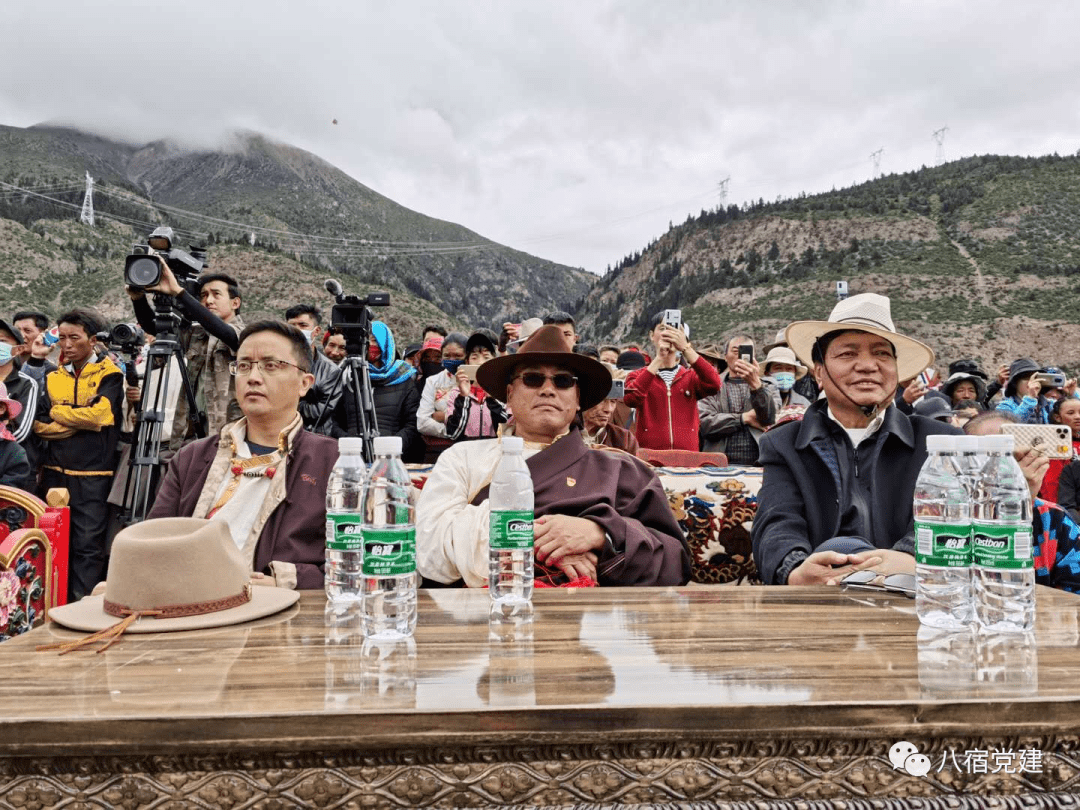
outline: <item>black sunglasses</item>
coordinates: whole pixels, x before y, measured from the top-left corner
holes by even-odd
[[[877,572],[870,570],[861,570],[852,573],[842,579],[840,583],[841,587],[847,589],[873,591],[883,591],[902,594],[909,598],[915,598],[915,577],[911,574],[894,574],[884,577],[880,584],[875,581],[882,575]]]
[[[541,388],[547,380],[551,380],[556,389],[563,390],[569,389],[577,384],[579,378],[569,373],[557,373],[553,375],[548,375],[538,372],[524,372],[514,377],[511,381],[519,379],[523,382],[526,387],[536,389]]]

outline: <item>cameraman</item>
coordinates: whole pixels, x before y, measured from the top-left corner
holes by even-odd
[[[245,326],[238,314],[242,303],[240,289],[235,279],[225,273],[206,273],[195,281],[198,300],[179,283],[166,263],[161,259],[162,275],[158,284],[144,289],[127,287],[139,324],[147,334],[157,335],[154,312],[144,293],[152,292],[173,297],[178,310],[196,324],[180,326],[178,337],[183,348],[189,376],[195,397],[205,402],[208,436],[217,436],[224,425],[242,417],[235,395],[235,380],[228,368],[239,346],[239,334]],[[193,424],[189,416],[187,399],[182,395],[177,404],[170,449],[174,451],[196,438]]]

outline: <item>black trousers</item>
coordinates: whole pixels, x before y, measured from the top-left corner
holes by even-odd
[[[105,578],[107,559],[106,549],[108,522],[108,497],[113,481],[112,475],[75,476],[50,469],[44,469],[41,488],[44,493],[51,488],[66,488],[70,496],[70,530],[68,596],[69,601],[76,601],[89,594],[97,584]]]

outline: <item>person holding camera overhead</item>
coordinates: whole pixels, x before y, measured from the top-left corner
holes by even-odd
[[[499,426],[507,421],[508,417],[505,405],[487,393],[475,380],[475,374],[471,378],[460,366],[455,375],[457,390],[451,392],[447,398],[445,426],[448,438],[454,441],[496,437]],[[488,330],[478,330],[469,337],[466,346],[466,365],[475,368],[497,356],[496,340]]]
[[[235,381],[228,369],[239,346],[239,335],[245,326],[239,314],[242,301],[238,282],[225,273],[209,273],[201,275],[194,282],[198,300],[176,278],[169,266],[162,260],[162,271],[158,283],[144,288],[127,287],[139,325],[148,334],[157,335],[153,311],[145,295],[145,291],[173,296],[178,309],[196,323],[181,330],[179,338],[184,351],[189,377],[197,401],[205,403],[208,436],[216,436],[226,424],[240,418],[242,414],[236,400]],[[175,451],[197,438],[189,413],[186,397],[181,396],[177,404],[169,450]]]
[[[1045,424],[1049,422],[1049,403],[1041,396],[1042,382],[1039,378],[1040,366],[1030,358],[1019,358],[1009,366],[1008,375],[1002,398],[995,409],[1011,413],[1024,423],[1033,424]]]
[[[105,575],[108,520],[108,497],[115,469],[117,445],[123,418],[124,383],[122,370],[107,356],[98,357],[94,350],[96,335],[107,328],[100,316],[91,310],[75,309],[58,317],[60,343],[65,364],[47,375],[45,389],[33,430],[45,444],[41,489],[43,493],[52,488],[66,488],[70,496],[70,558],[68,599],[73,602],[88,594]]]
[[[631,372],[625,380],[624,404],[636,410],[636,437],[641,449],[679,449],[697,452],[699,448],[699,431],[698,400],[720,391],[721,380],[711,364],[694,350],[681,323],[675,327],[673,318],[665,323],[665,315],[679,312],[668,309],[653,316],[650,328],[650,338],[657,354],[649,365]],[[689,364],[686,368],[680,363],[682,358]]]

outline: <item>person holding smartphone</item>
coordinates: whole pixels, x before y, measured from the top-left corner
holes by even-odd
[[[665,322],[665,312],[661,311],[652,317],[650,335],[656,354],[647,367],[631,372],[625,379],[624,404],[636,409],[636,437],[641,449],[680,449],[699,451],[699,432],[698,401],[719,391],[721,384],[720,377],[710,363],[694,350],[684,330]],[[680,357],[689,365],[681,365]]]
[[[756,465],[758,461],[758,441],[764,430],[773,424],[781,407],[780,393],[774,385],[763,380],[758,364],[754,360],[754,342],[748,335],[736,335],[729,338],[724,358],[727,368],[720,376],[723,382],[720,392],[698,403],[702,437],[702,450],[706,452],[724,452],[730,463],[740,465]]]
[[[478,367],[497,355],[497,345],[487,330],[478,330],[469,337],[466,346],[466,364],[457,369],[455,377],[457,388],[448,395],[446,407],[446,433],[448,438],[454,441],[497,437],[498,426],[507,421],[508,415],[505,405],[487,393],[476,381],[476,371]]]
[[[998,402],[996,410],[1012,413],[1023,423],[1032,424],[1045,424],[1049,422],[1049,409],[1047,400],[1041,396],[1042,383],[1037,376],[1040,372],[1040,367],[1032,358],[1019,358],[1010,365],[1002,399]]]

